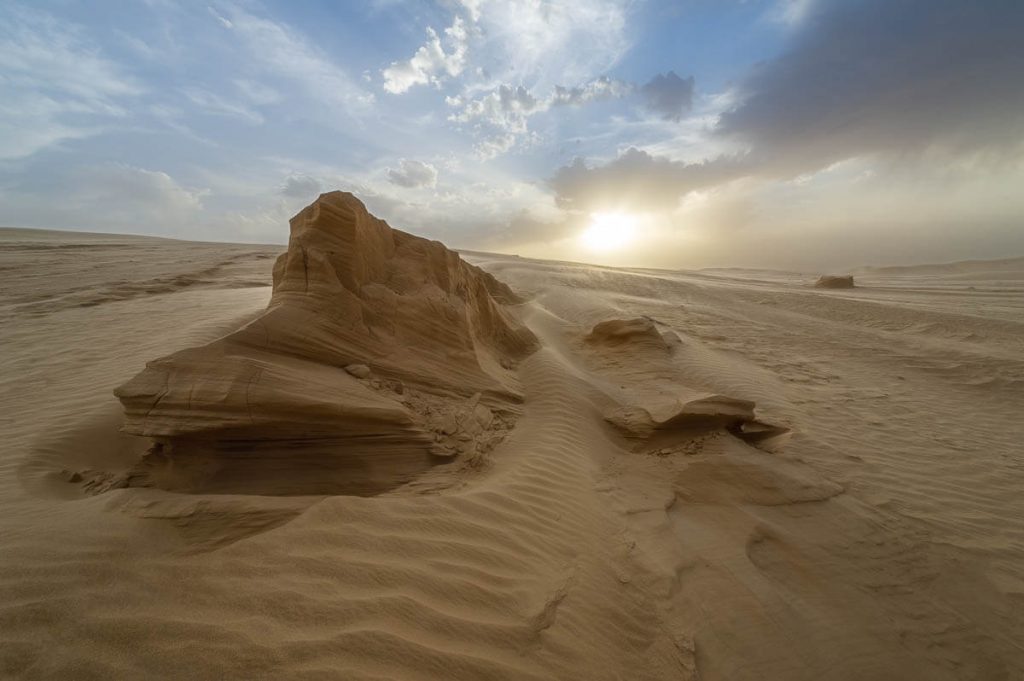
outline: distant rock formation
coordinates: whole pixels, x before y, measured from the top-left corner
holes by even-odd
[[[843,289],[854,288],[854,279],[852,275],[823,275],[814,283],[816,288]]]
[[[125,432],[155,438],[146,484],[201,491],[251,491],[288,494],[327,492],[358,477],[369,487],[411,474],[432,462],[431,455],[477,454],[481,448],[492,447],[512,422],[515,403],[521,400],[512,367],[537,347],[535,335],[519,323],[508,307],[522,301],[506,286],[441,244],[395,230],[369,213],[361,201],[347,192],[326,193],[292,219],[288,250],[275,262],[272,300],[264,314],[241,329],[205,346],[187,349],[149,363],[146,369],[115,391],[125,409]],[[468,434],[456,427],[463,413],[478,414]],[[314,461],[306,479],[289,462]]]

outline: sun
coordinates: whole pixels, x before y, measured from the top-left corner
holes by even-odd
[[[634,238],[637,224],[637,220],[635,216],[625,213],[617,212],[603,212],[592,214],[590,223],[586,230],[582,232],[579,238],[583,246],[592,251],[606,252],[618,249],[630,243]]]

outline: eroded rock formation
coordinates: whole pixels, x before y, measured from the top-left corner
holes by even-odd
[[[820,288],[841,289],[854,288],[854,279],[852,275],[823,275],[815,282],[815,287]]]
[[[521,302],[509,288],[441,244],[398,231],[373,216],[351,193],[326,193],[292,219],[288,249],[275,264],[272,300],[264,314],[241,329],[203,347],[190,348],[150,362],[144,371],[115,391],[125,409],[124,430],[157,441],[149,459],[151,484],[204,491],[263,490],[269,493],[319,493],[355,478],[407,477],[430,463],[432,455],[478,454],[481,447],[491,447],[511,424],[520,394],[512,367],[537,346],[535,335],[519,323],[509,306]],[[308,480],[297,480],[294,461],[319,462]],[[485,408],[492,417],[476,419],[466,432],[457,427],[464,412],[482,414]],[[318,476],[332,479],[310,485]]]

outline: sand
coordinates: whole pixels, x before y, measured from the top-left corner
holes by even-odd
[[[146,370],[146,363],[189,348],[223,348],[231,334],[267,314],[273,265],[283,247],[201,244],[122,236],[7,230],[0,232],[3,447],[0,456],[0,679],[1019,679],[1024,672],[1024,304],[1024,260],[856,271],[855,290],[815,290],[815,274],[626,270],[475,254],[464,257],[509,286],[519,298],[494,301],[510,328],[526,327],[538,341],[502,364],[505,352],[482,351],[477,366],[506,387],[480,390],[463,355],[442,391],[410,383],[412,431],[459,434],[479,406],[507,419],[493,449],[430,454],[430,464],[386,485],[320,489],[265,483],[308,473],[325,460],[314,449],[280,458],[247,490],[123,481],[154,441],[119,431],[126,417],[113,391]],[[379,380],[379,398],[402,404],[385,369],[388,352],[331,385]],[[441,404],[455,426],[424,421],[425,406]],[[374,465],[389,471],[386,452]]]

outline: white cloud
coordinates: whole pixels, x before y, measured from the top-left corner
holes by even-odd
[[[212,7],[208,6],[207,9],[210,14],[224,27],[229,29],[233,28],[233,24],[231,21],[220,14]]]
[[[404,93],[415,85],[441,82],[446,77],[455,77],[461,74],[465,66],[468,43],[468,33],[461,17],[456,16],[451,26],[444,31],[450,51],[446,51],[440,37],[433,28],[427,27],[428,41],[407,61],[393,63],[382,72],[384,79],[384,89],[393,94]]]
[[[102,207],[102,214],[108,219],[118,224],[129,225],[135,223],[138,229],[147,231],[155,224],[178,228],[190,219],[194,218],[202,207],[202,197],[206,194],[205,190],[185,188],[165,172],[145,169],[124,164],[110,164],[87,169],[78,176],[78,185],[73,192],[73,201],[90,212]]]
[[[487,138],[478,143],[474,148],[479,159],[486,160],[499,156],[511,150],[516,144],[518,140],[516,135],[509,133],[499,134]]]
[[[551,105],[563,105],[580,106],[593,102],[624,97],[632,93],[634,89],[633,84],[623,81],[603,76],[581,85],[572,87],[556,86],[551,101]]]
[[[86,39],[75,26],[57,21],[48,14],[7,4],[0,8],[0,94],[0,158],[9,159],[24,157],[64,140],[89,136],[102,130],[104,125],[127,114],[126,100],[142,93],[142,87],[116,64],[102,56],[98,48]]]
[[[545,98],[538,98],[525,87],[502,84],[490,92],[476,99],[467,100],[460,96],[446,97],[446,103],[457,111],[449,116],[449,121],[473,125],[478,135],[484,139],[476,145],[477,156],[482,159],[489,159],[511,150],[522,140],[530,141],[534,139],[528,128],[528,118],[557,106],[582,106],[596,102],[625,96],[633,91],[635,87],[625,82],[603,76],[573,87],[556,85],[551,95]]]
[[[438,173],[436,167],[428,163],[412,160],[400,159],[399,169],[388,168],[387,173],[388,180],[393,184],[406,188],[435,187],[437,183]]]
[[[244,105],[203,89],[195,88],[186,88],[182,92],[190,101],[206,113],[234,118],[257,125],[264,123],[264,117],[258,112]]]
[[[196,234],[195,226],[202,219],[203,199],[208,193],[205,189],[186,187],[163,171],[152,170],[121,163],[110,163],[80,167],[56,172],[43,183],[10,191],[5,196],[4,221],[8,223],[49,228],[69,228],[149,234]],[[55,195],[60,197],[60,201],[52,200]]]
[[[472,22],[479,22],[481,15],[481,6],[485,0],[459,0],[459,2],[466,10]]]
[[[547,91],[559,83],[583,82],[608,71],[618,62],[628,49],[627,14],[633,0],[576,0],[572,2],[557,0],[488,0],[479,4],[480,22],[485,44],[480,48],[490,56],[489,63],[485,64],[499,82],[517,81],[530,84],[534,90]]]
[[[282,195],[293,198],[307,199],[311,200],[321,192],[322,188],[321,183],[315,178],[305,175],[292,175],[287,177],[280,191]]]
[[[449,105],[462,106],[462,110],[448,117],[450,121],[466,123],[482,121],[504,132],[517,133],[526,133],[526,118],[532,114],[547,107],[547,102],[537,99],[524,86],[512,86],[503,84],[483,97],[465,102],[457,98],[451,98]]]
[[[235,79],[234,83],[237,89],[250,101],[254,104],[260,106],[275,104],[282,100],[282,96],[274,89],[263,83],[248,79]]]
[[[331,61],[329,57],[304,36],[284,24],[251,14],[237,7],[231,7],[229,25],[224,27],[243,40],[255,62],[269,70],[298,83],[310,97],[327,105],[334,111],[343,111],[356,118],[366,112],[375,100],[374,96],[351,78],[345,70]]]

